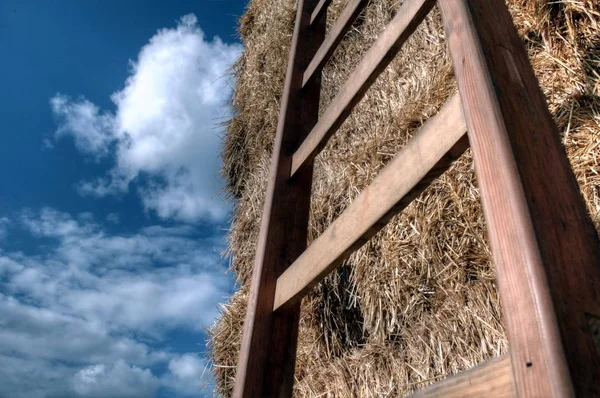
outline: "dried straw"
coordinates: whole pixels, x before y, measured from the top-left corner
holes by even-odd
[[[296,396],[366,397],[399,396],[507,351],[507,344],[470,152],[466,153],[452,168],[317,288],[303,301],[295,386]],[[238,28],[246,50],[233,69],[237,80],[233,101],[237,114],[229,121],[223,154],[223,173],[229,184],[228,192],[238,201],[229,240],[232,270],[242,288],[223,306],[221,316],[211,330],[211,350],[218,395],[231,395],[270,160],[295,13],[295,0],[251,0]],[[316,160],[309,239],[316,239],[370,182],[415,131],[456,90],[438,11],[434,9]],[[564,140],[572,164],[596,227],[600,227],[600,11],[596,1],[544,1],[508,0],[509,6]],[[324,70],[321,113],[399,7],[399,0],[372,0]],[[329,26],[340,13],[347,1],[333,0],[328,17]]]

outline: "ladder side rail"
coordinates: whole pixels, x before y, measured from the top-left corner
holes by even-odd
[[[326,13],[322,12],[318,21],[310,25],[311,14],[318,0],[299,0],[276,136],[269,179],[252,277],[233,396],[237,398],[246,397],[288,397],[292,396],[300,309],[299,304],[277,313],[272,311],[277,277],[306,249],[312,177],[312,166],[308,166],[293,179],[289,178],[293,152],[317,121],[320,91],[320,76],[316,77],[302,90],[302,78],[304,70],[325,37],[325,25]]]
[[[327,9],[327,8],[331,3],[332,0],[320,0],[318,4],[315,7],[311,15],[310,23],[311,25],[316,22]]]
[[[496,264],[497,279],[509,342],[517,393],[522,397],[537,397],[600,396],[600,363],[587,317],[600,315],[600,244],[548,107],[506,6],[502,0],[438,0],[440,7],[466,120],[492,253]]]

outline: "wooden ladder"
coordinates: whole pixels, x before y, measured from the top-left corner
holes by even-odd
[[[307,248],[307,232],[314,158],[436,3],[432,0],[405,0],[393,18],[322,115],[318,118],[321,70],[368,0],[350,0],[326,36],[325,22],[329,0],[299,0],[272,161],[272,165],[255,262],[234,392],[234,397],[287,397],[292,396],[301,298],[420,194],[435,178],[439,176],[471,145],[494,260],[511,354],[491,361],[417,392],[415,396],[506,396],[537,397],[600,396],[600,359],[593,339],[591,322],[600,315],[600,245],[550,113],[508,11],[502,0],[438,0],[460,93],[451,98],[435,116],[428,120],[387,166],[325,232]]]

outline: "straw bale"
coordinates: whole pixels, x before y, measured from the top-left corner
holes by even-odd
[[[506,352],[508,348],[495,281],[495,272],[489,250],[470,150],[443,176],[303,300],[294,394],[298,396],[364,397],[399,396]],[[218,395],[231,395],[251,275],[296,6],[295,0],[251,0],[238,28],[245,50],[233,69],[237,81],[232,101],[237,112],[228,123],[223,152],[223,174],[228,183],[228,192],[237,202],[229,238],[230,267],[241,287],[223,307],[220,318],[212,328],[210,346]],[[370,90],[316,160],[309,235],[309,241],[317,238],[369,183],[426,119],[433,115],[456,90],[439,14],[435,8]],[[600,8],[595,0],[548,1],[508,0],[508,4],[558,126],[592,218],[600,229]],[[341,44],[323,72],[321,113],[392,17],[401,3],[397,0],[372,0]],[[328,16],[329,27],[346,4],[346,0],[333,0]]]

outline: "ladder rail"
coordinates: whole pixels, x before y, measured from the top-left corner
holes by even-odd
[[[319,20],[310,24],[311,15],[317,0],[299,0],[274,148],[255,261],[233,394],[234,397],[287,397],[292,395],[300,308],[299,304],[274,314],[272,310],[276,279],[302,252],[306,248],[312,177],[312,167],[305,167],[293,180],[289,179],[292,155],[294,151],[317,120],[320,91],[320,77],[316,76],[308,85],[302,88],[303,72],[325,36],[325,23],[326,13],[322,12]]]
[[[320,18],[325,11],[326,11],[332,0],[320,0],[318,4],[315,7],[311,15],[310,23],[311,25],[320,19]]]
[[[565,397],[570,396],[600,396],[600,363],[586,314],[600,315],[600,249],[598,239],[550,112],[507,8],[502,0],[440,0],[439,3],[465,115],[492,253],[495,262],[499,292],[519,396]]]

